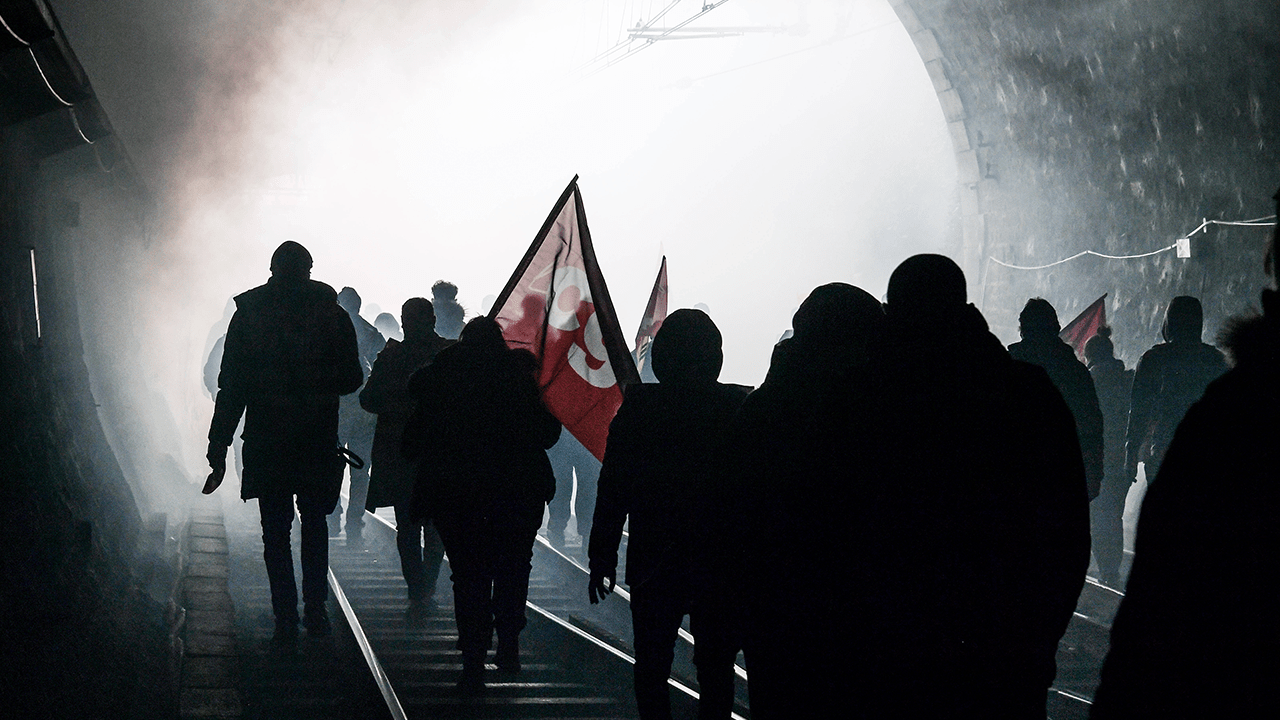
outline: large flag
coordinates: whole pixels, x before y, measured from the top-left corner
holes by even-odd
[[[596,458],[603,459],[609,425],[622,402],[622,387],[639,381],[593,250],[576,175],[558,200],[518,267],[492,306],[489,316],[498,322],[510,347],[528,349],[539,358],[539,382],[547,407]]]
[[[654,285],[643,317],[635,339],[634,355],[640,378],[647,383],[657,381],[652,372],[650,354],[653,341],[667,315],[668,282],[666,259],[663,255],[659,272]]]
[[[1073,347],[1078,357],[1083,361],[1085,345],[1096,334],[1099,327],[1106,324],[1105,302],[1107,295],[1105,294],[1088,307],[1065,327],[1060,331],[1060,338]]]

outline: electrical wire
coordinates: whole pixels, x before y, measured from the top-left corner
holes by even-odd
[[[1228,221],[1204,219],[1196,229],[1179,238],[1172,244],[1153,251],[1131,255],[1111,255],[1089,250],[1083,251],[1071,256],[1048,264],[1035,266],[1025,266],[1008,263],[990,255],[989,260],[1004,267],[1019,270],[1041,270],[1060,265],[1087,255],[1114,260],[1123,260],[1144,258],[1164,253],[1177,248],[1179,242],[1188,240],[1197,234],[1204,231],[1212,225],[1255,227],[1271,227],[1275,225],[1276,214],[1264,217],[1241,221]]]

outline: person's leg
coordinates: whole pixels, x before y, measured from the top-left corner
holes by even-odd
[[[507,526],[491,528],[496,541],[492,563],[494,580],[492,602],[495,626],[498,638],[498,646],[495,662],[502,669],[513,672],[520,670],[518,636],[527,623],[525,611],[531,569],[532,549],[536,536],[536,528]]]
[[[1123,488],[1116,487],[1114,483],[1104,483],[1101,494],[1090,503],[1092,546],[1094,556],[1098,564],[1100,579],[1103,583],[1119,590],[1119,574],[1123,553],[1123,516],[1126,496],[1129,486],[1126,482]]]
[[[277,636],[285,640],[297,634],[298,615],[297,604],[297,589],[295,580],[290,538],[293,517],[292,496],[276,494],[259,498],[259,504],[265,562],[271,593]]]
[[[354,467],[350,469],[349,497],[345,526],[348,542],[359,542],[362,538],[364,519],[369,483],[369,462],[372,451],[374,414],[365,413],[368,419],[368,427],[361,426],[358,432],[347,445],[349,449],[365,461],[364,467],[358,469]]]
[[[423,527],[423,546],[424,584],[428,599],[434,596],[445,552],[443,543],[433,521],[428,521]]]
[[[697,669],[697,678],[700,690],[699,709],[699,720],[727,720],[732,714],[735,693],[734,666],[740,644],[731,613],[719,612],[712,608],[700,608],[695,605],[690,615],[692,633],[696,641],[693,661]]]
[[[327,504],[299,498],[297,504],[301,522],[301,560],[303,576],[304,623],[310,635],[325,636],[331,632],[326,605],[329,591],[328,584],[328,558],[329,544],[326,519]]]
[[[577,481],[577,499],[576,508],[578,533],[582,538],[582,553],[585,557],[590,536],[596,500],[600,467],[600,463],[595,458],[584,451],[585,458],[581,459],[575,466]]]
[[[636,660],[634,668],[634,685],[639,715],[642,720],[671,720],[671,710],[668,680],[674,658],[674,647],[686,608],[684,603],[670,592],[669,581],[660,577],[652,577],[642,586],[632,588],[631,602]]]
[[[412,606],[422,605],[430,593],[426,585],[422,543],[422,525],[411,521],[408,505],[395,505],[394,510],[396,525],[396,540],[403,576],[407,584],[409,601]],[[434,582],[430,589],[434,591]]]
[[[491,580],[486,572],[482,544],[484,537],[483,528],[474,518],[445,516],[437,519],[437,528],[449,557],[454,591],[455,617],[459,633],[458,646],[463,662],[463,675],[459,685],[460,689],[470,691],[482,689],[485,658],[492,642]]]

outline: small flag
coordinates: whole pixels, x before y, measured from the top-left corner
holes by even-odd
[[[1096,334],[1099,327],[1106,324],[1105,300],[1108,295],[1104,294],[1089,306],[1060,332],[1059,337],[1074,349],[1078,357],[1083,361],[1085,345]]]
[[[547,407],[596,458],[603,459],[609,425],[622,401],[622,387],[639,381],[593,250],[576,175],[562,194],[488,315],[498,322],[510,347],[529,349],[539,360],[539,383]]]
[[[663,323],[667,314],[668,287],[666,259],[663,255],[659,272],[654,285],[636,337],[634,355],[639,375],[644,382],[656,382],[656,378],[653,374],[650,358],[652,343]]]

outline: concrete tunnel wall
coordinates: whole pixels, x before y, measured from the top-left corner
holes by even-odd
[[[1280,4],[1267,0],[1224,2],[1205,0],[889,0],[912,37],[933,82],[953,140],[959,176],[963,266],[970,283],[970,299],[981,307],[995,331],[1006,342],[1017,340],[1017,315],[1027,297],[1042,296],[1055,305],[1063,325],[1104,292],[1118,352],[1131,366],[1157,339],[1168,299],[1179,294],[1197,295],[1204,302],[1206,339],[1212,342],[1224,319],[1256,307],[1263,282],[1262,259],[1268,236],[1267,229],[1217,226],[1192,238],[1192,259],[1178,259],[1172,251],[1135,261],[1085,257],[1039,272],[1007,269],[991,259],[1026,266],[1045,265],[1088,249],[1112,255],[1139,254],[1166,247],[1207,219],[1240,220],[1271,215],[1280,175],[1277,111],[1280,99]]]

